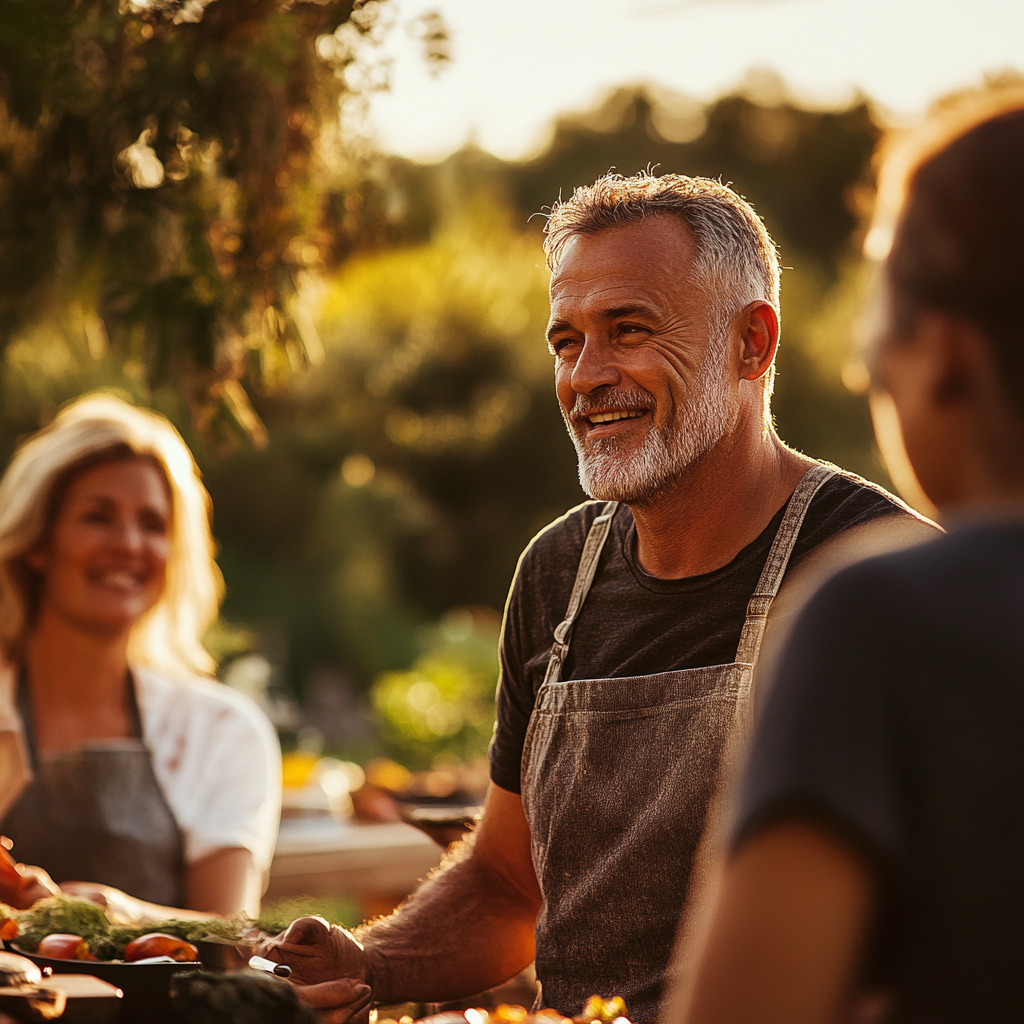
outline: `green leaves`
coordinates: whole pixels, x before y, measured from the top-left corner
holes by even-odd
[[[317,41],[343,28],[357,39],[373,35],[381,4],[366,4],[353,19],[352,0],[306,3],[179,0],[85,0],[70,7],[61,0],[11,0],[0,8],[0,270],[0,345],[75,302],[99,320],[114,352],[125,357],[140,340],[145,386],[174,381],[196,417],[237,391],[222,384],[261,388],[264,361],[246,354],[293,344],[301,359],[308,348],[290,310],[301,268],[330,265],[345,255],[353,242],[321,195],[343,171],[336,150],[328,161],[320,145],[323,128],[337,121],[337,103],[348,87],[342,71],[358,54],[318,57]],[[269,310],[279,327],[271,333],[260,330]],[[252,419],[236,420],[253,439]],[[225,404],[230,415],[248,403]]]

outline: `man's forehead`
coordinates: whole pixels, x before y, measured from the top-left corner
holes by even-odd
[[[694,253],[694,244],[688,228],[679,218],[661,216],[643,222],[604,229],[594,234],[572,236],[566,244],[550,282],[551,302],[575,302],[586,299],[599,300],[621,298],[623,293],[652,292],[667,294],[686,286]]]

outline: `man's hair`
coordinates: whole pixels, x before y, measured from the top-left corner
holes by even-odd
[[[979,329],[991,346],[1018,407],[1024,411],[1024,396],[1017,361],[1023,334],[1018,301],[1024,287],[1024,95],[1024,88],[967,94],[937,110],[917,132],[891,146],[881,174],[879,211],[866,246],[871,256],[887,253],[886,276],[889,285],[893,327],[897,336],[907,332],[922,313],[931,310],[956,314]]]
[[[577,188],[570,199],[554,203],[548,218],[544,247],[549,268],[554,270],[568,241],[574,236],[593,234],[606,229],[641,222],[651,216],[670,214],[679,217],[691,230],[697,250],[696,275],[719,306],[732,307],[731,297],[734,293],[741,306],[756,299],[768,300],[778,311],[780,272],[777,249],[764,225],[749,203],[728,187],[712,179],[675,174],[657,175],[641,172],[631,177],[608,173],[591,185]]]

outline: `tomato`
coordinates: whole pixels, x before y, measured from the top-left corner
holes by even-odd
[[[84,939],[78,935],[55,933],[44,937],[40,942],[36,951],[37,955],[56,959],[75,960],[97,960],[90,952]]]
[[[161,956],[166,956],[178,962],[199,961],[199,956],[197,948],[183,939],[163,933],[149,933],[134,940],[125,947],[124,960],[129,962]]]

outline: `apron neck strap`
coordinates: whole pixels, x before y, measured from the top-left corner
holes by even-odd
[[[756,663],[764,633],[768,613],[784,577],[798,536],[811,502],[823,484],[835,474],[834,470],[822,464],[816,464],[807,471],[789,499],[784,516],[772,545],[754,593],[748,602],[746,616],[737,651],[736,662],[752,666]]]
[[[32,768],[36,770],[39,762],[30,682],[26,665],[22,664],[18,671],[17,694],[17,703],[27,750]],[[125,683],[126,687],[125,697],[130,733],[128,738],[143,740],[143,730],[141,716],[138,704],[134,675],[129,667],[126,671]]]
[[[600,556],[610,531],[611,523],[619,502],[608,502],[594,521],[588,533],[581,557],[565,617],[554,631],[554,639],[545,676],[544,683],[555,682],[559,680],[563,663],[568,653],[572,628],[589,591],[595,576]]]

